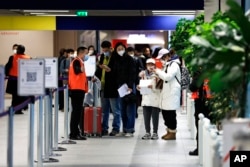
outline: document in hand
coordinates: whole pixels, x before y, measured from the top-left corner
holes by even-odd
[[[128,91],[128,85],[126,83],[122,85],[118,90],[119,96],[122,97],[123,97],[131,92]]]
[[[150,85],[152,85],[152,80],[140,80],[139,86],[140,88],[140,94],[142,95],[151,94],[152,93],[152,89],[147,87]]]

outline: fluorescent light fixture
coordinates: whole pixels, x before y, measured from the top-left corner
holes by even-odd
[[[152,11],[153,15],[195,15],[196,11],[194,10],[163,10],[159,11]]]
[[[144,43],[151,44],[163,44],[165,43],[163,39],[148,37],[144,34],[130,34],[127,40],[127,43],[130,44],[146,44]]]
[[[76,16],[76,14],[38,14],[35,16]]]
[[[165,10],[157,11],[159,10],[155,10],[151,12],[154,13],[194,13],[197,11],[193,10]]]
[[[68,10],[23,10],[23,12],[32,13],[67,13],[70,11]]]

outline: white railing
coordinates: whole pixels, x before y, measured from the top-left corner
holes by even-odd
[[[201,166],[206,167],[220,167],[221,165],[222,141],[222,137],[221,132],[218,131],[216,126],[212,124],[211,123],[209,119],[205,117],[204,116],[203,114],[199,114],[199,144],[198,142],[199,148],[199,162]]]

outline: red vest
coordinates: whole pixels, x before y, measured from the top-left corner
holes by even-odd
[[[82,69],[83,66],[84,68],[84,64],[82,60],[79,59],[81,58],[76,58],[70,63],[69,72],[69,79],[68,81],[69,89],[74,90],[82,90],[86,92],[88,91],[88,84],[85,71],[78,74],[75,74],[73,66],[74,61],[79,61]]]
[[[12,76],[17,77],[18,75],[18,59],[30,59],[30,56],[23,54],[15,54],[13,57],[12,66],[9,72],[9,75]]]

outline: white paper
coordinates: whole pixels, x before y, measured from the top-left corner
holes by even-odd
[[[88,60],[86,61],[84,61],[85,70],[86,76],[90,76],[88,77],[92,76],[90,77],[94,76],[94,74],[96,70],[96,56],[89,56]]]
[[[44,95],[45,93],[45,74],[44,76],[45,70],[45,63],[44,59],[19,59],[18,62],[18,94],[22,96],[40,95]]]
[[[46,58],[45,61],[45,87],[48,88],[57,88],[58,86],[58,65],[57,60],[58,62],[57,58]]]
[[[120,97],[123,97],[131,92],[128,91],[128,87],[127,84],[123,84],[118,90],[118,92]]]
[[[142,95],[151,94],[152,93],[152,89],[147,87],[150,85],[152,85],[152,80],[140,80],[139,86],[140,88],[140,94]]]

